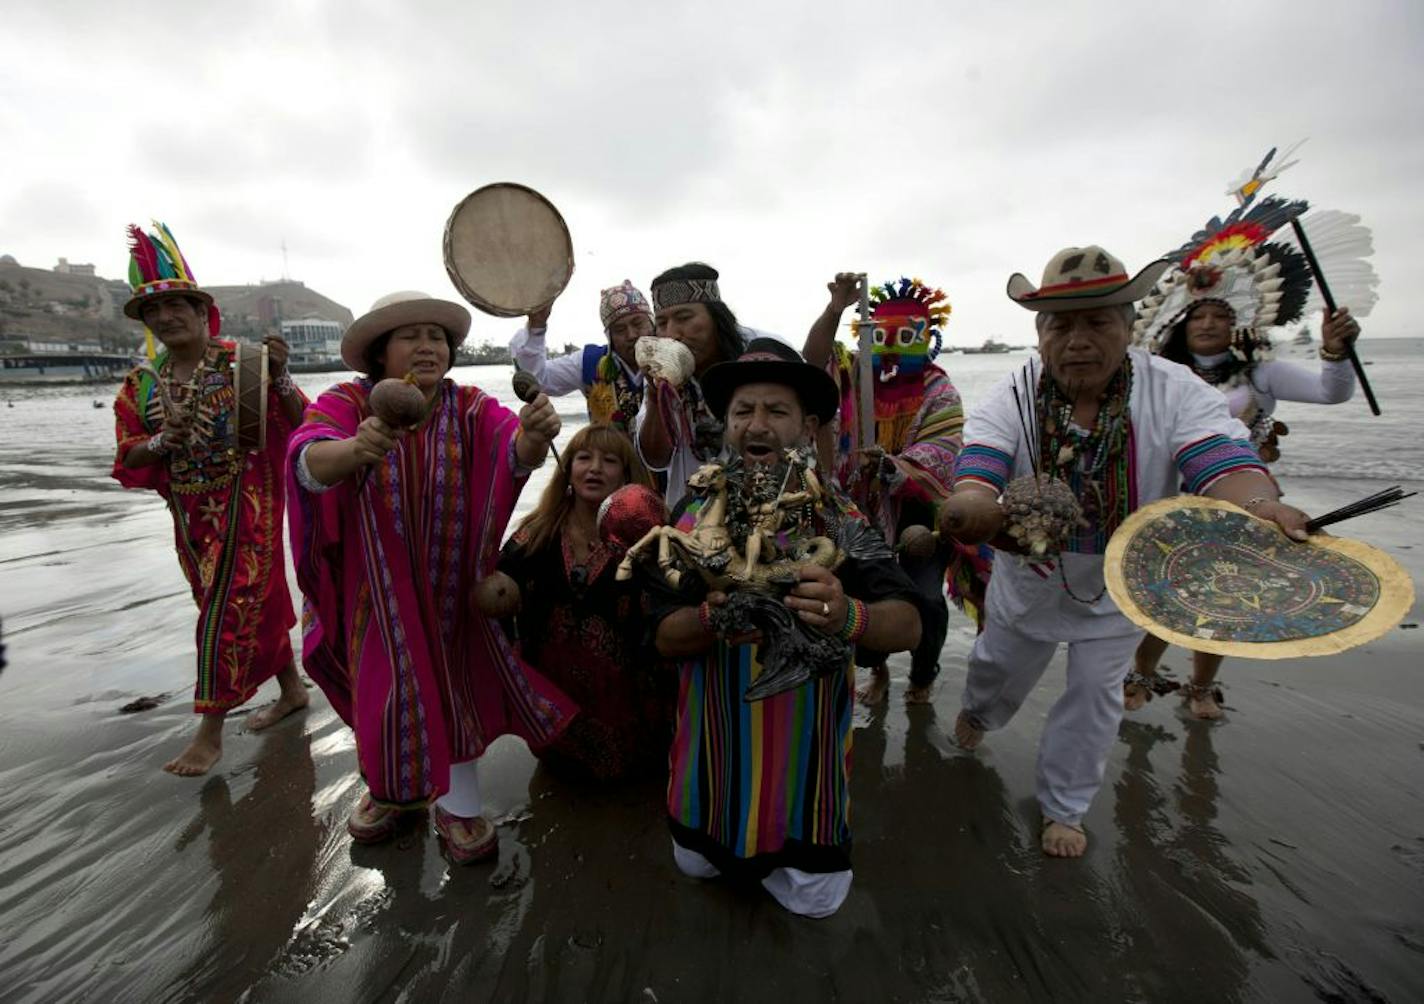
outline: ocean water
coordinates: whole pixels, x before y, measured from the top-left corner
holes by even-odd
[[[1358,389],[1352,401],[1333,407],[1282,402],[1276,415],[1290,427],[1290,433],[1282,442],[1282,458],[1273,468],[1279,478],[1322,477],[1373,480],[1409,480],[1424,477],[1424,340],[1420,339],[1382,339],[1361,345],[1367,373],[1383,412],[1373,417]],[[121,491],[107,476],[114,441],[112,403],[119,385],[0,387],[0,492],[33,474],[65,475],[101,490]],[[1024,366],[1033,353],[1023,348],[1003,355],[941,355],[939,363],[946,368],[970,411],[1003,375]],[[520,407],[509,386],[510,369],[500,365],[455,368],[452,378],[493,392],[506,406]],[[577,394],[555,400],[564,425],[560,446],[587,420],[583,399]],[[349,374],[302,374],[295,379],[311,397]],[[1313,352],[1283,348],[1278,356],[1311,367],[1320,365]],[[547,474],[539,472],[521,498],[521,513],[536,501]]]

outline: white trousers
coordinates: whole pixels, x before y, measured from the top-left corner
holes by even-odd
[[[1123,714],[1123,681],[1142,633],[1134,633],[1068,642],[1067,689],[1050,710],[1039,746],[1037,765],[1037,797],[1046,818],[1077,827],[1102,783],[1108,757]],[[991,617],[970,652],[962,705],[976,725],[987,730],[999,729],[1010,721],[1039,680],[1060,643],[1032,638]]]
[[[853,877],[852,870],[828,873],[809,873],[793,868],[777,868],[762,880],[762,885],[782,907],[795,914],[817,919],[829,916],[837,911],[847,897]],[[704,856],[681,846],[673,841],[674,860],[679,870],[691,877],[705,879],[717,877],[721,872]]]
[[[482,815],[482,801],[478,776],[477,759],[464,762],[452,764],[450,768],[450,786],[448,792],[437,799],[436,804],[445,811],[460,818],[471,819]]]

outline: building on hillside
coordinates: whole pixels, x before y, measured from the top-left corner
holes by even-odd
[[[339,362],[341,342],[344,329],[340,323],[320,318],[309,317],[295,320],[284,320],[280,322],[280,334],[290,347],[290,362],[295,366],[319,365]]]
[[[70,263],[66,257],[59,257],[58,262],[53,268],[54,272],[67,275],[96,276],[96,268],[94,264],[90,263],[83,264],[79,263]]]

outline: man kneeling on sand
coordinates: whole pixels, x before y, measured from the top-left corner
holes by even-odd
[[[849,764],[854,663],[848,649],[844,668],[760,701],[745,703],[743,693],[763,672],[758,636],[721,637],[712,628],[712,609],[726,602],[725,593],[709,592],[698,576],[684,575],[679,590],[653,580],[656,644],[662,655],[679,660],[680,683],[667,800],[676,866],[691,877],[739,876],[759,881],[783,907],[802,916],[825,917],[838,910],[850,889]],[[787,447],[811,445],[819,425],[835,416],[838,392],[830,376],[775,339],[758,337],[738,360],[710,367],[701,383],[708,405],[726,424],[724,445],[750,468],[778,462]],[[915,588],[882,540],[872,556],[846,560],[836,571],[809,565],[784,602],[807,627],[878,652],[913,649],[921,635]],[[838,490],[829,488],[808,516],[815,535],[826,533],[827,524],[859,522],[867,535],[879,536]],[[673,523],[686,530],[708,499],[692,493],[674,513]]]
[[[1035,468],[1066,483],[1083,506],[1084,524],[1070,533],[1056,559],[1027,561],[1008,554],[996,554],[987,596],[987,623],[968,657],[968,673],[954,739],[967,750],[978,746],[985,731],[1006,726],[1038,681],[1060,642],[1068,643],[1067,688],[1049,713],[1038,752],[1037,793],[1043,816],[1042,849],[1050,856],[1079,857],[1088,844],[1081,822],[1101,783],[1123,710],[1122,681],[1142,633],[1120,612],[1104,588],[1103,553],[1111,533],[1138,507],[1184,490],[1234,502],[1261,518],[1273,520],[1293,539],[1305,540],[1306,514],[1282,503],[1242,424],[1229,414],[1226,399],[1185,367],[1128,347],[1136,301],[1168,266],[1159,260],[1130,278],[1121,262],[1097,246],[1061,250],[1046,266],[1040,289],[1018,273],[1008,281],[1009,297],[1035,313],[1041,363],[1004,379],[966,421],[954,492],[941,508],[941,531],[963,541],[1003,543],[1004,513],[997,499],[1012,479],[1033,477]]]

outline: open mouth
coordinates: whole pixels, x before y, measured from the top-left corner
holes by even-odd
[[[759,463],[770,462],[776,458],[776,449],[768,443],[753,443],[745,445],[742,452],[745,458],[750,461]]]

